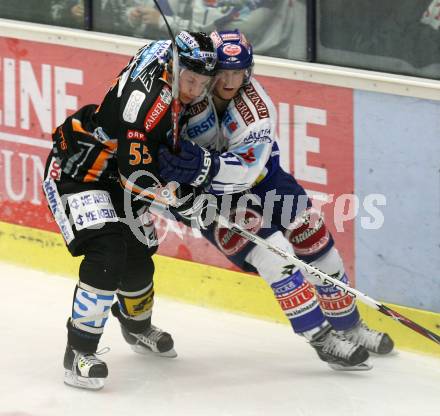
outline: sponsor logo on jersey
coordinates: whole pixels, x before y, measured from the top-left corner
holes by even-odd
[[[214,126],[215,124],[215,115],[212,111],[206,120],[204,120],[191,127],[190,126],[187,130],[187,135],[192,139],[204,133]]]
[[[248,85],[244,87],[244,91],[247,96],[250,100],[256,109],[258,115],[260,119],[269,118],[269,112],[267,107],[265,103],[253,86],[252,84],[248,84]]]
[[[53,182],[49,181],[45,181],[44,184],[44,188],[46,195],[46,197],[49,203],[50,208],[54,216],[57,215],[58,210],[59,208],[57,196],[58,195],[56,187],[55,187]]]
[[[238,123],[235,121],[231,121],[227,126],[228,130],[232,133],[236,131],[238,127]]]
[[[272,142],[272,138],[270,136],[271,131],[268,127],[267,129],[263,129],[258,132],[251,131],[248,136],[244,139],[244,144],[249,144],[254,143],[252,144],[270,143]]]
[[[64,151],[67,150],[68,145],[62,129],[62,127],[61,125],[58,129],[59,137],[60,135],[61,140],[58,140],[58,137],[57,140],[60,144],[60,149]]]
[[[236,120],[232,117],[230,112],[227,110],[226,110],[223,116],[223,123],[226,127],[230,133],[231,133],[235,132],[238,128],[239,126]]]
[[[145,141],[146,139],[145,133],[137,130],[128,130],[126,136],[127,140],[136,140]]]
[[[152,131],[166,113],[171,101],[171,91],[169,87],[165,85],[157,98],[147,114],[144,121],[144,125],[146,133]]]
[[[189,117],[193,117],[203,112],[208,106],[208,99],[206,96],[203,100],[193,105],[191,105],[187,111],[187,113],[191,116]]]
[[[166,84],[162,90],[161,89],[160,96],[162,100],[166,105],[170,105],[172,100],[172,93],[170,88],[169,88]]]
[[[60,197],[55,183],[53,179],[49,177],[44,181],[43,188],[50,208],[57,224],[60,229],[63,237],[68,245],[75,238],[68,218],[65,213],[63,203]]]
[[[248,240],[233,232],[231,229],[216,227],[214,233],[215,238],[217,245],[223,253],[228,256],[234,255],[241,251],[249,242]],[[262,226],[262,216],[250,208],[246,208],[245,212],[242,211],[237,217],[240,216],[240,219],[234,218],[235,210],[232,214],[232,219],[239,223],[240,226],[253,234],[257,234]]]
[[[144,101],[146,96],[143,92],[138,90],[134,90],[131,94],[125,107],[123,113],[123,120],[129,123],[135,123],[140,110],[141,106]]]
[[[251,164],[255,162],[256,160],[256,158],[254,152],[254,148],[252,147],[248,149],[246,153],[238,153],[238,154],[246,163]]]
[[[52,157],[49,167],[48,173],[51,178],[56,181],[59,181],[61,177],[61,167],[54,157]]]
[[[228,44],[224,46],[223,46],[222,50],[225,55],[232,56],[236,56],[240,54],[242,50],[241,46],[233,44]]]
[[[70,209],[71,216],[74,224],[77,231],[100,224],[107,222],[118,222],[119,220],[116,212],[113,206],[110,196],[107,191],[97,190],[91,190],[71,195],[67,198]]]
[[[247,125],[251,124],[251,123],[255,122],[255,119],[253,115],[251,110],[245,102],[241,96],[238,96],[234,97],[235,106],[237,110],[246,124]]]

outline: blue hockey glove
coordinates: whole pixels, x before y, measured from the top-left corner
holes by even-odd
[[[210,184],[211,180],[217,173],[220,165],[218,156],[214,153],[211,153],[202,147],[187,140],[181,140],[180,145],[181,150],[179,154],[172,154],[166,146],[159,147],[159,174],[166,182],[175,181],[182,184],[188,184],[195,187],[202,187]]]

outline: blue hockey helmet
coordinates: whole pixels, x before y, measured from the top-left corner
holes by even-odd
[[[180,65],[183,67],[200,74],[210,76],[214,76],[216,72],[217,54],[211,39],[205,32],[192,32],[182,31],[175,37],[176,45],[178,50]]]
[[[244,84],[247,84],[250,80],[251,75],[254,62],[253,59],[253,52],[251,44],[249,43],[244,34],[237,29],[233,30],[223,31],[215,31],[210,34],[211,38],[217,51],[217,69],[222,70],[235,70],[246,69]]]

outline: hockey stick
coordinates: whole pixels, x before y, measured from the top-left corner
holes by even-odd
[[[179,137],[178,125],[179,115],[181,110],[181,106],[179,98],[179,74],[180,70],[178,50],[175,40],[175,36],[162,9],[159,4],[157,0],[153,0],[164,21],[172,41],[173,58],[172,75],[172,93],[171,114],[173,133],[173,149],[174,153],[179,153],[179,143],[178,145]]]
[[[212,222],[206,225],[211,225],[226,228],[258,246],[265,248],[277,255],[292,262],[296,266],[300,269],[316,277],[321,281],[323,285],[330,284],[335,287],[340,289],[343,293],[347,293],[358,299],[366,305],[376,310],[434,342],[440,346],[440,336],[425,328],[378,301],[332,277],[315,267],[310,265],[282,249],[273,245],[262,238],[249,232],[236,223],[230,221],[222,216],[217,212]],[[136,198],[144,196],[152,205],[157,208],[156,214],[161,215],[168,210],[173,214],[174,220],[181,217],[176,205],[167,201],[167,198],[156,198],[152,197],[152,193],[145,190]]]
[[[387,316],[427,338],[440,345],[440,336],[421,326],[390,308],[368,296],[356,289],[352,288],[335,278],[328,275],[317,268],[310,265],[291,254],[269,243],[265,240],[247,231],[237,224],[230,221],[218,214],[216,221],[221,227],[227,228],[232,231],[251,242],[259,246],[264,247],[274,253],[290,261],[299,268],[318,278],[324,284],[330,284],[351,295],[357,298],[365,304]]]

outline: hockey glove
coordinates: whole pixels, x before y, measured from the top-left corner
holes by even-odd
[[[179,154],[172,154],[166,146],[159,147],[159,174],[166,182],[175,181],[182,184],[187,184],[196,187],[203,187],[209,185],[212,179],[218,172],[220,164],[217,154],[213,153],[198,145],[187,140],[182,140],[180,143],[181,150]]]
[[[172,210],[184,224],[191,227],[195,226],[198,228],[205,228],[213,222],[217,214],[217,201],[213,194],[202,194],[199,189],[186,185],[182,185],[177,189],[176,194],[177,200],[176,205]]]

